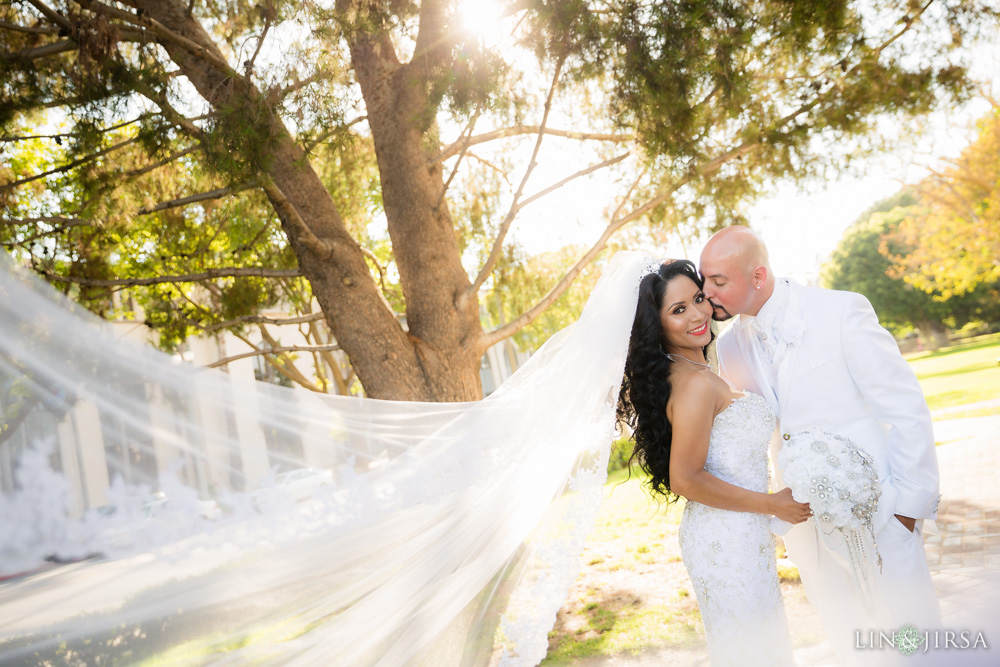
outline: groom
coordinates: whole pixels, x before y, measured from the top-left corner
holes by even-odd
[[[940,610],[925,558],[922,539],[922,520],[935,518],[938,498],[938,469],[930,416],[920,387],[891,336],[881,327],[869,302],[859,294],[799,286],[771,274],[766,247],[758,235],[747,227],[732,226],[713,235],[700,257],[700,270],[705,279],[704,292],[712,304],[716,320],[738,319],[718,339],[719,372],[737,388],[763,394],[778,417],[777,436],[772,444],[773,461],[782,442],[798,432],[812,427],[846,436],[874,457],[883,486],[874,528],[883,567],[875,583],[875,611],[868,614],[848,565],[819,538],[813,520],[792,527],[784,539],[789,557],[797,564],[808,598],[822,618],[832,646],[844,666],[888,658],[883,652],[859,650],[856,631],[866,640],[870,631],[891,633],[910,623],[922,632],[941,627]]]

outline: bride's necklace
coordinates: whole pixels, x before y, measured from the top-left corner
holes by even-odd
[[[676,355],[671,353],[667,353],[667,357],[674,361],[683,360],[695,365],[711,369],[710,364],[698,362],[687,358],[680,355]]]

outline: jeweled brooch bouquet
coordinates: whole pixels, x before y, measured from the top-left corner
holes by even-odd
[[[830,549],[846,556],[866,604],[871,605],[873,569],[876,563],[881,570],[881,559],[875,540],[873,523],[881,493],[881,486],[876,465],[872,457],[847,438],[818,429],[808,429],[794,435],[783,443],[777,462],[785,485],[790,488],[796,501],[809,503],[821,537]]]

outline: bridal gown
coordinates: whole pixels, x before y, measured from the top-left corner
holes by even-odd
[[[716,509],[688,500],[680,526],[679,537],[684,562],[693,585],[704,623],[711,664],[715,667],[734,665],[793,665],[787,625],[776,569],[775,546],[768,515]],[[760,395],[748,393],[734,401],[714,418],[705,470],[722,480],[753,491],[766,492],[769,484],[768,447],[776,418]]]

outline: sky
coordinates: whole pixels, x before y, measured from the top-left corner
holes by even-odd
[[[750,223],[763,237],[768,246],[773,271],[804,284],[817,284],[821,265],[827,260],[848,227],[871,205],[896,193],[904,183],[916,183],[927,174],[926,166],[935,164],[942,158],[957,156],[974,138],[974,122],[989,110],[989,102],[978,97],[960,108],[937,112],[928,118],[924,132],[915,135],[912,143],[857,161],[851,173],[826,181],[776,184],[770,194],[756,202],[749,210]],[[600,235],[605,219],[601,212],[613,196],[613,187],[597,177],[559,191],[520,215],[511,234],[532,254],[552,250],[568,244],[590,244]],[[528,191],[558,180],[579,166],[578,157],[571,146],[566,146],[566,156],[539,165]],[[706,238],[682,243],[674,239],[666,244],[667,256],[696,259]]]
[[[805,186],[785,185],[777,187],[773,195],[759,201],[751,210],[750,222],[762,235],[769,248],[772,269],[777,273],[807,284],[816,284],[820,267],[829,257],[848,226],[874,203],[898,192],[902,185],[915,183],[928,174],[925,167],[943,158],[956,156],[972,141],[974,122],[989,110],[989,102],[977,98],[960,109],[934,114],[929,120],[927,133],[918,140],[916,147],[902,147],[899,152],[879,155],[865,161],[862,173],[822,183],[812,183]]]
[[[889,134],[908,137],[890,151],[855,161],[851,172],[825,181],[774,184],[769,194],[756,202],[749,210],[750,224],[761,233],[769,248],[772,268],[776,273],[806,284],[818,284],[821,265],[828,259],[847,228],[871,205],[898,192],[904,184],[915,184],[928,174],[926,166],[939,166],[942,158],[955,157],[975,138],[975,121],[990,110],[990,102],[980,96],[957,108],[942,109],[927,117],[920,128],[885,127]],[[519,215],[510,234],[531,254],[553,250],[568,244],[590,245],[602,232],[607,204],[614,200],[616,189],[603,181],[606,171],[558,191]],[[571,144],[556,160],[539,162],[526,195],[560,179],[594,160],[592,155],[576,152]],[[1000,46],[987,39],[973,47],[972,74],[996,99],[1000,93],[992,78],[1000,68]],[[666,243],[666,256],[696,259],[706,239],[689,240],[684,244],[677,240]],[[467,0],[478,12],[486,0]]]

